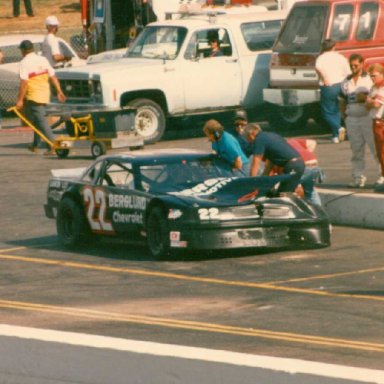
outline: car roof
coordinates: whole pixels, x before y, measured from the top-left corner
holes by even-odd
[[[186,159],[192,159],[210,156],[212,153],[208,151],[182,148],[169,148],[165,149],[146,149],[127,152],[123,152],[104,156],[99,159],[105,159],[115,161],[129,162],[137,164],[146,163],[152,163],[168,161],[172,161]]]
[[[29,40],[33,43],[36,43],[41,42],[44,40],[45,36],[44,34],[11,34],[9,35],[1,35],[0,38],[0,47],[5,46],[19,45],[21,41],[25,40]]]
[[[273,10],[269,11],[263,11],[250,13],[232,14],[223,14],[219,13],[214,16],[209,16],[215,14],[212,12],[194,14],[176,19],[160,21],[148,24],[150,25],[168,25],[177,26],[204,27],[204,28],[211,25],[214,28],[216,24],[240,24],[252,22],[274,20],[281,20],[287,17],[288,12],[284,10]]]

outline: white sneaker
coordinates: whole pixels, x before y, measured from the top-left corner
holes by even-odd
[[[336,144],[340,143],[339,138],[337,137],[333,137],[332,140],[333,143]]]
[[[358,177],[354,178],[353,182],[347,185],[352,188],[364,188],[367,180],[368,179],[364,176],[360,176],[362,177]],[[383,181],[384,183],[384,180]]]
[[[381,176],[377,179],[376,184],[382,185],[383,183],[384,185],[384,176]]]
[[[339,142],[343,142],[345,140],[346,134],[346,129],[344,127],[340,127],[342,128],[339,128],[338,132],[338,136]]]

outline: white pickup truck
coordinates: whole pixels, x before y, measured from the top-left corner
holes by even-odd
[[[185,116],[201,113],[219,112],[239,108],[251,109],[261,105],[263,101],[262,91],[268,84],[268,68],[272,45],[286,16],[286,11],[265,11],[245,14],[201,14],[148,24],[124,56],[112,61],[97,63],[77,68],[62,69],[56,72],[68,101],[61,107],[68,110],[111,109],[130,107],[137,107],[136,128],[143,137],[146,144],[160,140],[166,128],[168,117]],[[208,42],[212,35],[219,39],[222,55],[210,58],[210,47]],[[53,98],[54,107],[58,108]]]

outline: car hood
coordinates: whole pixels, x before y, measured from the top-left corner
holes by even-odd
[[[175,196],[187,203],[196,202],[197,199],[200,202],[206,201],[210,203],[214,202],[219,205],[249,203],[249,202],[267,195],[275,188],[277,184],[292,177],[291,175],[279,175],[275,176],[264,176],[252,177],[230,178],[219,178],[206,180],[191,187],[187,188],[180,187],[179,191],[168,192],[167,195]]]
[[[163,65],[163,60],[159,59],[144,59],[126,58],[122,58],[115,61],[101,62],[92,64],[88,64],[84,66],[60,69],[55,72],[59,78],[71,78],[73,74],[82,75],[86,76],[87,78],[99,75],[104,75],[120,73],[123,71],[131,71],[136,68],[143,71],[143,68],[152,67],[158,67]]]

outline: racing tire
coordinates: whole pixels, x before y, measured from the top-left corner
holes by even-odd
[[[55,150],[57,157],[62,158],[66,158],[69,154],[69,149],[57,149]]]
[[[277,132],[285,132],[304,128],[306,126],[308,119],[308,114],[307,109],[303,106],[280,106],[272,104],[268,104],[267,117],[271,130]]]
[[[136,99],[129,102],[127,106],[131,107],[136,108],[135,124],[135,128],[138,133],[142,136],[145,144],[151,144],[159,141],[162,137],[165,131],[166,125],[166,121],[164,112],[162,108],[155,102],[149,99],[143,99]]]
[[[169,236],[168,223],[164,214],[163,210],[159,207],[154,207],[150,212],[147,221],[146,230],[147,228],[147,243],[149,250],[151,254],[155,259],[160,260],[165,258],[170,255],[170,243]]]
[[[59,204],[56,221],[57,232],[60,241],[65,247],[72,248],[81,245],[89,234],[89,228],[83,211],[79,204],[75,202],[72,198],[64,197]]]
[[[91,150],[92,157],[95,159],[100,156],[104,155],[105,154],[107,150],[106,145],[104,142],[96,141],[92,143]]]

